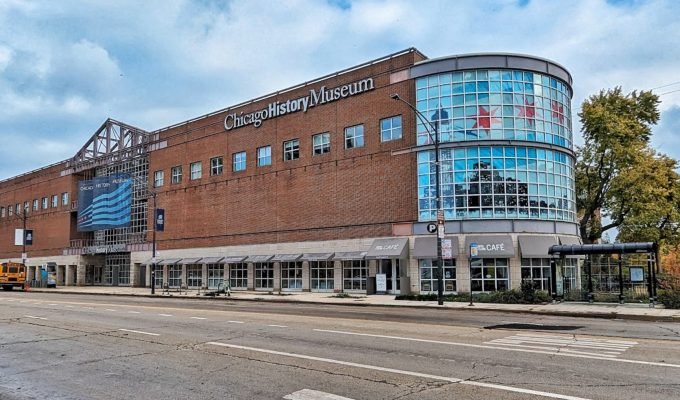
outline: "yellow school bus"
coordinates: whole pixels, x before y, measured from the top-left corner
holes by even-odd
[[[25,266],[20,263],[8,262],[6,263],[0,263],[0,287],[5,290],[11,290],[15,287],[22,288],[24,285],[26,277]]]

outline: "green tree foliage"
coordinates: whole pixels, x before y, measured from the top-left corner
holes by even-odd
[[[639,240],[656,237],[667,231],[677,220],[673,213],[668,214],[669,204],[677,205],[678,183],[675,161],[663,155],[656,154],[649,146],[652,128],[659,120],[658,97],[649,91],[633,92],[624,96],[620,87],[591,96],[585,101],[579,114],[585,145],[577,148],[576,181],[576,198],[581,236],[585,243],[593,243],[600,239],[605,231],[614,228],[621,228],[626,239]],[[609,221],[605,226],[602,221],[606,217]]]

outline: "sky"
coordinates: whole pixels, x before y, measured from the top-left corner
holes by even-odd
[[[0,0],[0,181],[74,156],[108,117],[150,132],[414,46],[430,58],[466,53],[505,52],[528,54],[554,60],[571,71],[574,81],[573,109],[576,115],[583,100],[603,89],[621,86],[625,92],[654,89],[661,97],[661,121],[654,129],[652,145],[660,151],[680,160],[680,2],[672,0],[469,0],[306,0],[261,1],[257,0],[192,0],[40,1]],[[581,142],[578,122],[574,132],[577,144]]]

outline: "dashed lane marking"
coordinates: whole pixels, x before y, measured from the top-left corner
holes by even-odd
[[[230,323],[239,324],[244,324],[244,322],[242,321],[231,320],[226,322]]]
[[[168,317],[172,317],[174,315],[168,314],[157,314],[160,316]]]
[[[205,320],[208,318],[200,317],[190,317],[192,319],[201,320]]]
[[[121,331],[140,334],[141,334],[153,336],[160,336],[160,334],[147,332],[135,330],[125,329],[122,328],[118,330]]]
[[[128,313],[136,314],[140,314],[140,312],[136,311],[128,311]]]
[[[48,319],[44,317],[42,317],[28,315],[24,315],[24,317],[33,319],[46,320]]]
[[[115,312],[118,310],[112,309],[105,309],[105,311]]]
[[[266,326],[273,327],[286,328],[289,326],[279,325],[274,324],[270,324]]]
[[[413,376],[421,378],[437,380],[453,383],[513,392],[566,400],[585,400],[584,398],[534,390],[516,387],[465,380],[459,378],[440,376],[390,368],[331,359],[265,349],[230,344],[218,342],[209,342],[205,344],[241,350],[270,354],[293,358],[309,360],[353,367],[372,370],[389,373]]]

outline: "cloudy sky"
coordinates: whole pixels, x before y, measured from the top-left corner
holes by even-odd
[[[244,0],[190,0],[42,1],[0,0],[0,180],[72,157],[108,117],[151,131],[413,46],[429,57],[487,51],[524,53],[549,58],[567,67],[574,74],[574,110],[578,110],[583,99],[603,88],[621,85],[626,92],[636,89],[655,89],[663,101],[661,122],[655,130],[653,142],[658,149],[680,160],[680,1],[609,0],[503,0],[489,1],[413,0],[292,0],[270,1]]]

